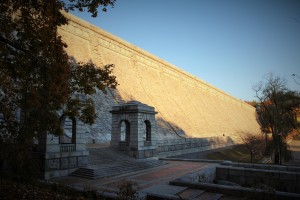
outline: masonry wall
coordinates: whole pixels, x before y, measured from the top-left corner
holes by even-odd
[[[161,140],[157,142],[157,147],[158,157],[162,158],[164,157],[168,157],[185,154],[192,153],[209,150],[228,146],[233,145],[232,141],[230,138],[222,137],[211,137],[205,138],[201,137],[203,138],[185,138],[169,140]]]
[[[264,166],[260,165],[260,169],[251,168],[224,166],[218,166],[216,169],[216,180],[224,180],[236,183],[244,187],[252,187],[259,186],[259,184],[265,184],[270,187],[279,191],[294,193],[299,193],[300,189],[300,173],[292,171],[288,171],[288,168],[286,171],[276,170],[269,170],[267,165],[264,170]]]
[[[240,134],[247,132],[251,132],[255,133],[259,132],[259,126],[256,120],[255,109],[247,104],[235,98],[199,79],[160,59],[149,53],[74,16],[66,14],[70,21],[68,26],[61,27],[59,31],[62,36],[64,41],[68,44],[67,53],[78,61],[88,62],[89,61],[93,62],[100,67],[107,64],[115,64],[115,68],[114,72],[120,85],[118,87],[116,91],[108,90],[107,96],[100,92],[97,93],[94,98],[97,109],[97,113],[99,117],[94,125],[85,127],[89,138],[97,142],[109,141],[111,132],[111,114],[108,112],[112,106],[125,101],[136,100],[154,107],[158,113],[156,117],[158,128],[158,140],[171,140],[183,138],[218,137],[227,137],[237,143],[240,138]]]

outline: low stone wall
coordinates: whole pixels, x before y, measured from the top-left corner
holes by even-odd
[[[220,164],[225,166],[218,165],[205,168],[195,173],[186,175],[170,182],[171,185],[186,187],[190,189],[196,189],[205,190],[209,192],[218,193],[238,197],[252,199],[275,199],[296,200],[300,199],[300,179],[299,167],[282,166],[274,165],[253,164],[243,163],[234,163],[225,161]],[[272,188],[276,183],[281,187]],[[261,186],[265,183],[264,187],[259,187],[258,182]],[[272,186],[270,188],[266,185]]]
[[[260,164],[242,163],[233,163],[229,166],[236,167],[250,168],[255,169],[268,170],[272,170],[288,172],[295,172],[300,173],[300,167],[287,166],[277,165],[272,165]]]
[[[216,168],[216,180],[224,180],[236,183],[244,187],[258,187],[259,185],[268,187],[271,189],[276,189],[277,191],[281,191],[293,193],[299,193],[300,189],[300,173],[277,170],[271,170],[250,168],[238,167],[225,166],[221,166]],[[264,165],[260,165],[261,168]]]
[[[69,147],[73,147],[69,145],[67,145],[63,145],[60,147],[63,147],[60,152],[54,152],[40,153],[36,152],[32,154],[37,158],[35,159],[41,160],[42,175],[41,179],[42,178],[46,180],[55,177],[67,176],[68,175],[80,167],[86,166],[88,163],[88,159],[89,152],[85,150],[86,151],[77,151],[74,149]]]
[[[224,147],[233,145],[234,143],[229,139],[225,137],[209,137],[207,138],[186,138],[170,140],[165,140],[157,141],[157,147],[158,157],[163,158],[168,157],[185,154],[199,152],[212,149]]]
[[[300,198],[300,194],[295,193],[291,193],[276,191],[273,192],[259,189],[248,188],[235,186],[220,185],[216,184],[206,183],[199,183],[188,181],[183,181],[179,180],[175,180],[170,182],[171,185],[186,187],[192,189],[196,189],[205,190],[209,192],[218,193],[229,195],[235,197],[239,197],[242,199],[254,199],[258,200],[263,199],[261,200],[270,199],[293,200],[297,200]]]

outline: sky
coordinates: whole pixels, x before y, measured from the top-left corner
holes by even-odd
[[[113,8],[109,7],[106,13],[100,12],[98,18],[93,18],[86,12],[73,12],[73,14],[113,34],[130,43],[143,49],[212,85],[239,99],[251,101],[255,99],[254,85],[271,73],[286,80],[288,88],[292,90],[300,91],[300,86],[293,79],[292,74],[296,74],[296,81],[300,82],[300,0],[179,0],[117,0]]]

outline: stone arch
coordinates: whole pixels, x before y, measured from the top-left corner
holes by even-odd
[[[119,126],[120,124],[120,132],[121,132],[120,136],[120,140],[121,142],[125,142],[127,146],[129,145],[130,137],[130,122],[128,120],[124,119],[122,121],[121,119]]]
[[[60,118],[60,125],[63,130],[63,136],[62,134],[59,138],[59,143],[62,144],[76,144],[76,120],[75,118],[64,115]]]
[[[147,142],[151,142],[151,122],[148,120],[146,120],[144,121],[145,125],[145,137],[146,135],[145,140]]]

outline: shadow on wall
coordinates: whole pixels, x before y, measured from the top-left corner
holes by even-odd
[[[87,142],[92,143],[107,142],[111,140],[111,126],[112,116],[109,112],[114,105],[122,104],[126,102],[122,95],[118,89],[107,88],[104,92],[98,90],[97,94],[93,95],[93,101],[95,105],[97,116],[96,123],[90,126],[85,125],[82,127],[86,130]],[[189,138],[185,131],[181,128],[180,124],[175,123],[168,120],[164,117],[164,113],[160,113],[159,107],[154,109],[161,114],[156,116],[157,126],[157,140],[169,140],[182,139]],[[140,100],[133,96],[127,100],[129,101]],[[70,62],[77,63],[76,59],[70,56]],[[83,94],[81,98],[86,98]],[[220,134],[220,137],[224,137],[224,135]],[[153,107],[156,105],[148,105]],[[87,61],[92,63],[92,60]],[[145,103],[144,101],[140,103]]]
[[[178,125],[173,123],[169,121],[167,121],[160,117],[158,117],[157,119],[156,117],[157,125],[158,139],[179,139],[186,138],[187,136],[183,129],[178,126]]]
[[[180,140],[182,141],[190,139],[198,139],[196,138],[190,138],[186,133],[181,127],[180,124],[176,124],[170,121],[166,120],[162,117],[159,117],[164,115],[162,114],[164,113],[160,113],[160,110],[158,110],[155,106],[155,111],[161,114],[159,115],[161,116],[156,116],[157,128],[157,139],[158,141],[163,140],[169,140],[171,141],[176,140]],[[119,91],[116,89],[108,89],[109,92],[116,104],[119,104],[126,103]],[[220,138],[227,143],[234,144],[233,139],[229,136],[225,136],[225,134],[218,134],[221,136],[213,138]],[[136,99],[132,96],[128,101],[138,101],[138,99]],[[154,105],[150,105],[148,106],[153,106],[154,108]],[[145,102],[140,102],[143,103]],[[211,138],[213,137],[208,137]]]
[[[178,124],[173,124],[175,123],[166,120],[161,117],[157,117],[156,115],[157,129],[157,138],[158,140],[175,139],[179,139],[186,138],[188,137],[186,133],[184,131]],[[113,96],[114,100],[119,104],[126,103],[126,102],[121,96],[121,95],[117,89],[109,89],[109,90]],[[164,115],[153,105],[148,105],[154,107],[156,112],[160,113],[160,115]],[[131,97],[128,101],[138,101],[140,100],[133,98],[135,97]],[[143,103],[145,102],[140,102]]]

